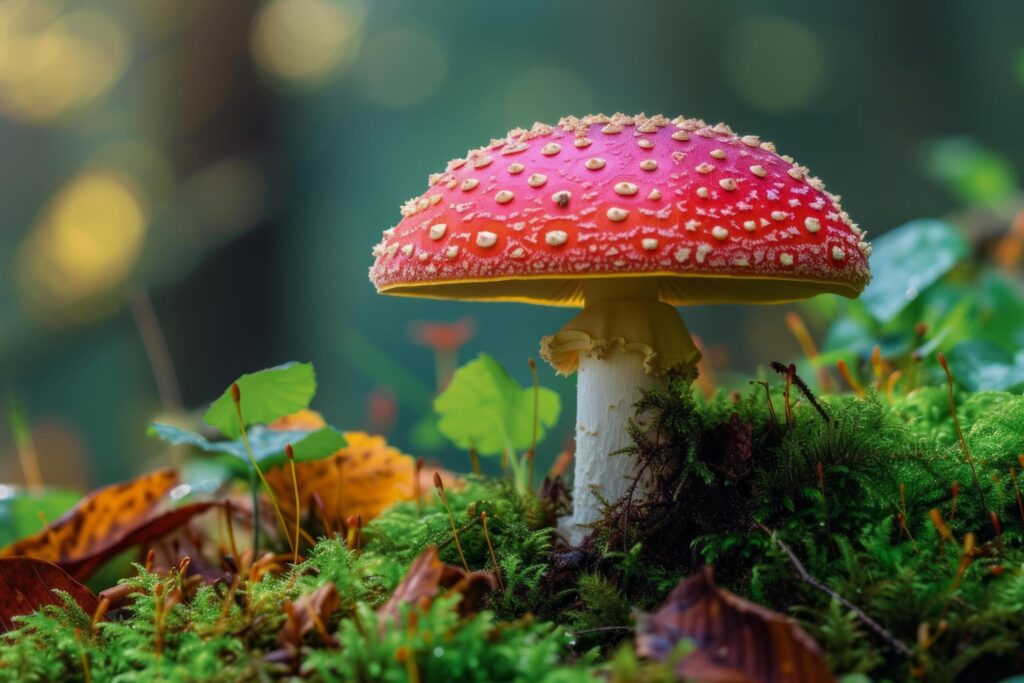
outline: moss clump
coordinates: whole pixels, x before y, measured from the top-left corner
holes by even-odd
[[[317,681],[477,680],[482,681],[589,681],[600,673],[614,680],[672,680],[672,665],[640,662],[632,651],[632,615],[658,606],[678,580],[705,563],[715,563],[717,580],[731,591],[799,619],[820,644],[834,672],[864,680],[995,681],[1024,670],[1024,520],[1014,483],[1024,445],[1024,396],[990,392],[958,395],[958,412],[977,473],[977,485],[952,425],[946,391],[926,388],[889,401],[880,397],[822,396],[817,408],[806,398],[787,412],[779,387],[753,386],[747,395],[697,398],[680,382],[665,393],[647,394],[639,405],[654,429],[634,432],[634,450],[654,488],[646,501],[615,501],[591,537],[578,547],[565,547],[552,536],[559,487],[548,486],[543,497],[523,496],[508,482],[472,477],[448,493],[465,560],[471,570],[494,569],[479,513],[487,512],[490,536],[505,588],[486,597],[483,611],[461,616],[454,591],[423,607],[404,606],[394,623],[378,615],[419,553],[436,544],[445,563],[461,565],[447,512],[439,501],[395,504],[364,529],[359,554],[335,538],[321,539],[303,563],[285,570],[206,583],[194,577],[152,574],[139,567],[127,583],[138,591],[106,620],[95,624],[75,606],[45,608],[0,639],[0,680],[234,681],[298,678]],[[329,582],[336,586],[340,604],[319,630],[309,630],[298,649],[283,645],[278,636],[287,618],[285,605]]]
[[[977,484],[956,436],[946,393],[925,388],[891,405],[879,397],[821,396],[819,411],[803,401],[787,424],[778,394],[773,417],[764,388],[755,386],[745,398],[719,393],[709,400],[697,399],[680,383],[669,394],[648,394],[638,406],[653,422],[653,431],[635,431],[633,451],[654,483],[654,495],[643,503],[620,501],[611,506],[591,542],[598,552],[597,573],[621,590],[618,599],[648,609],[663,599],[665,582],[707,563],[715,564],[717,580],[738,594],[799,618],[820,643],[837,674],[863,674],[879,680],[996,680],[1024,669],[1024,599],[1019,588],[1024,581],[1024,517],[1010,473],[1019,471],[1018,455],[1024,450],[1024,397],[994,391],[962,396],[959,415],[977,472]],[[582,582],[596,580],[590,569],[580,574],[578,600],[588,605]],[[583,621],[592,627],[601,624],[602,609],[592,608]],[[860,612],[839,603],[837,597],[849,600]]]

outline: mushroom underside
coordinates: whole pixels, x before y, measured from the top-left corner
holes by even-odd
[[[565,307],[582,307],[584,303],[584,286],[598,283],[613,287],[626,280],[644,280],[656,284],[658,300],[673,306],[708,304],[741,303],[773,304],[805,299],[823,293],[834,293],[850,298],[858,296],[862,287],[859,283],[728,274],[718,275],[653,272],[629,275],[620,273],[587,277],[573,276],[544,276],[409,282],[380,288],[382,294],[426,298],[516,302]]]

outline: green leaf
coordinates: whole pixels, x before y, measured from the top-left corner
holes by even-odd
[[[262,469],[283,465],[286,461],[285,446],[291,443],[296,461],[301,462],[323,458],[331,455],[347,445],[344,436],[334,428],[328,427],[313,431],[279,431],[257,426],[248,430],[249,441],[255,458]],[[225,454],[239,461],[232,469],[239,473],[248,472],[249,463],[244,443],[241,439],[226,441],[211,441],[196,433],[170,425],[152,422],[148,433],[173,445],[188,445],[207,452]]]
[[[968,205],[981,205],[998,203],[1012,198],[1018,191],[1016,177],[1012,166],[1004,156],[985,148],[968,138],[954,137],[931,144],[926,159],[928,174],[946,185],[948,190],[962,203]]]
[[[414,449],[419,452],[434,453],[440,451],[448,445],[444,435],[439,431],[436,417],[428,414],[415,422],[410,430],[409,439]]]
[[[1019,283],[1008,278],[997,271],[991,271],[982,275],[977,286],[971,290],[979,299],[980,307],[975,336],[992,342],[1009,349],[1024,348],[1024,290]]]
[[[341,432],[331,427],[325,427],[307,434],[304,438],[293,444],[293,454],[296,461],[301,462],[316,460],[332,455],[347,445],[347,441]]]
[[[896,316],[926,289],[937,281],[968,255],[969,248],[966,240],[956,227],[944,221],[932,219],[923,219],[908,223],[886,234],[874,241],[871,262],[873,280],[861,296],[867,310],[879,323],[886,323]]]
[[[865,356],[870,353],[875,341],[875,336],[872,330],[856,319],[849,317],[841,317],[829,329],[823,343],[823,351],[827,353],[835,351],[840,351],[845,354],[852,354]],[[831,359],[829,365],[835,362]]]
[[[242,414],[247,427],[254,424],[268,423],[308,407],[316,391],[316,378],[312,364],[294,362],[253,373],[243,375],[235,382],[240,390]],[[210,407],[204,415],[204,422],[219,430],[230,439],[237,439],[241,433],[230,386]]]
[[[0,486],[0,546],[4,546],[16,540],[38,532],[44,527],[40,514],[49,522],[55,521],[80,500],[81,494],[71,491],[55,489],[47,489],[37,493],[31,493],[8,487]]]
[[[434,401],[435,410],[439,416],[438,429],[450,440],[462,449],[475,448],[482,455],[496,455],[508,448],[522,451],[530,446],[533,425],[534,395],[532,387],[522,387],[488,354],[480,354],[477,358],[456,371],[449,385]],[[556,423],[560,412],[560,398],[554,391],[541,387],[539,391],[538,410],[538,442],[544,437],[545,431]]]
[[[31,444],[31,431],[24,406],[17,396],[12,393],[9,398],[9,421],[13,439],[18,448],[22,448]]]
[[[957,382],[971,391],[993,390],[1000,391],[1013,391],[1024,387],[1024,351],[1020,351],[1013,355],[993,343],[977,340],[968,340],[958,344],[948,353],[948,362]]]

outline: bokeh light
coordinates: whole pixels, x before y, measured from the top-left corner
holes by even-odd
[[[147,218],[138,192],[129,180],[113,169],[96,167],[81,171],[60,189],[45,209],[23,244],[19,261],[20,284],[31,310],[49,319],[80,320],[90,314],[89,300],[107,293],[124,281],[136,265],[147,229]],[[68,317],[73,307],[73,318]]]
[[[510,121],[515,122],[519,125],[528,126],[535,120],[554,121],[567,114],[582,115],[590,113],[593,107],[593,96],[590,88],[582,78],[568,70],[551,66],[539,66],[523,72],[510,83],[505,96],[507,113]]]
[[[128,38],[122,26],[107,14],[84,9],[61,13],[56,5],[45,0],[8,0],[0,3],[0,111],[15,119],[32,122],[49,121],[91,102],[105,93],[117,82],[127,65],[131,52]]]
[[[300,85],[312,85],[322,83],[339,74],[352,63],[361,43],[365,24],[365,7],[361,1],[333,2],[326,0],[271,0],[260,9],[253,22],[251,32],[251,48],[254,60],[269,76]]]
[[[806,26],[786,18],[762,15],[748,18],[737,24],[730,35],[724,60],[724,67],[729,83],[740,98],[755,108],[772,112],[792,111],[808,105],[822,89],[826,75],[826,54],[819,38]]]
[[[368,40],[360,60],[360,84],[367,98],[378,105],[394,108],[410,107],[421,103],[431,96],[445,80],[448,67],[447,57],[435,38],[421,31],[403,28],[383,31],[372,35]]]
[[[196,18],[201,16],[206,4],[204,0],[132,0],[123,6],[129,22],[137,34],[144,42],[173,39],[175,33],[189,26]]]
[[[1012,134],[1024,97],[1024,40],[1014,28],[1024,21],[1024,2],[995,12],[946,10],[919,15],[890,2],[867,6],[823,3],[652,3],[644,21],[624,22],[615,5],[598,3],[431,3],[409,0],[0,0],[0,205],[0,377],[23,393],[34,414],[66,414],[87,443],[94,483],[117,476],[122,453],[151,454],[158,450],[139,427],[160,398],[126,304],[128,292],[146,291],[165,333],[187,407],[207,402],[234,375],[294,358],[314,361],[323,377],[320,408],[342,427],[389,426],[387,386],[400,406],[391,436],[426,456],[447,457],[451,449],[437,431],[430,404],[437,373],[432,355],[402,334],[408,319],[477,317],[479,334],[460,351],[462,360],[487,350],[524,382],[531,381],[522,355],[536,352],[536,336],[565,323],[558,309],[379,298],[366,279],[367,253],[383,229],[400,219],[395,205],[421,191],[427,173],[512,128],[601,110],[697,116],[762,136],[818,173],[873,236],[914,217],[966,210],[990,214],[976,234],[989,236],[1021,201],[1024,137]],[[749,372],[765,357],[784,359],[793,349],[778,309],[694,308],[687,318],[712,348],[725,347],[731,371]],[[566,434],[571,435],[573,382],[565,380]],[[838,303],[809,323],[815,333],[840,312]],[[109,376],[104,412],[95,409],[95,386]],[[767,329],[755,340],[735,330]],[[542,382],[564,382],[542,367]]]

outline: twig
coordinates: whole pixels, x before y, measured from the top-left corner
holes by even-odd
[[[128,298],[129,308],[140,337],[153,374],[162,409],[167,412],[178,413],[183,410],[183,402],[175,368],[166,338],[149,294],[144,287],[139,286],[132,291]],[[184,455],[182,446],[168,446],[168,452],[172,465],[177,468],[181,468]]]
[[[773,531],[765,525],[757,524],[758,528],[768,534],[777,545],[788,557],[801,581],[825,593],[854,613],[861,622],[873,631],[894,649],[907,658],[913,658],[913,652],[910,647],[898,639],[876,621],[847,599],[810,574],[796,555],[785,543],[775,536]]]
[[[41,491],[44,484],[31,430],[22,404],[12,391],[9,400],[9,418],[11,430],[17,453],[19,458],[26,487],[32,493],[37,493]]]
[[[173,362],[168,345],[149,295],[144,288],[138,287],[129,296],[130,311],[140,335],[144,348],[152,369],[163,408],[168,411],[176,412],[182,410],[182,400]]]
[[[604,632],[615,631],[624,631],[633,632],[635,628],[628,626],[606,626],[602,627],[596,627],[573,632],[575,636],[587,635],[587,634]]]

